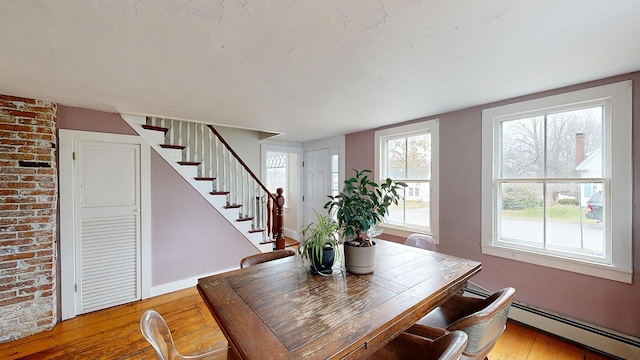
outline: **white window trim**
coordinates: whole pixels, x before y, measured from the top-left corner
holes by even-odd
[[[426,233],[431,235],[437,244],[439,243],[439,119],[430,120],[414,123],[381,130],[375,132],[374,151],[374,177],[378,180],[382,180],[382,171],[384,167],[383,160],[380,155],[381,143],[385,138],[409,134],[423,131],[428,129],[431,134],[431,155],[432,163],[430,187],[430,231]],[[384,229],[385,233],[396,236],[406,237],[413,233],[425,233],[425,228],[419,228],[405,227],[384,223],[379,225]]]
[[[632,284],[632,191],[633,187],[632,160],[632,81],[624,81],[616,83],[487,109],[482,110],[482,253],[486,254],[608,279]],[[615,165],[605,167],[605,177],[611,179],[611,215],[610,224],[612,243],[610,264],[599,264],[521,249],[517,249],[498,244],[493,237],[496,232],[496,190],[494,184],[494,170],[497,165],[497,154],[494,144],[497,140],[496,121],[502,116],[524,113],[536,109],[558,107],[609,98],[612,102],[611,119],[604,131],[611,131],[609,145],[603,148],[603,156],[610,158]],[[610,150],[610,157],[605,153]]]

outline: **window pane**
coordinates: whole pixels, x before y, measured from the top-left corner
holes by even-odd
[[[388,209],[389,213],[386,217],[386,222],[393,225],[404,226],[404,209],[405,201],[402,199],[398,201],[398,205],[391,204],[391,205]],[[405,187],[404,189],[400,189],[399,193],[401,193],[403,199],[407,196],[408,192]]]
[[[411,227],[417,227],[428,228],[430,224],[430,183],[426,182],[407,182],[408,188],[413,189],[413,194],[406,197],[405,200],[405,225]]]
[[[544,117],[539,116],[528,118],[501,122],[501,177],[506,178],[539,178],[544,176]]]
[[[270,168],[266,169],[267,180],[265,185],[271,192],[275,193],[277,188],[282,188],[285,192],[287,189],[286,181],[287,179],[287,168]]]
[[[429,228],[430,224],[430,183],[426,182],[407,182],[407,187],[404,191],[404,200],[399,201],[398,205],[393,205],[389,207],[389,214],[386,219],[387,223],[402,226],[425,228]]]
[[[424,134],[407,137],[407,180],[427,180],[431,178],[431,134]]]
[[[283,196],[288,200],[288,191],[287,184],[288,172],[287,168],[288,158],[288,153],[270,152],[266,152],[266,177],[265,186],[275,194],[277,188],[284,188]]]
[[[593,255],[604,255],[604,224],[602,223],[603,215],[604,196],[602,192],[593,189],[602,189],[602,183],[555,183],[549,182],[547,186],[547,221],[546,234],[547,248],[555,250]],[[593,195],[585,198],[583,194],[586,188],[590,189]]]
[[[339,194],[339,156],[335,154],[331,156],[331,182],[332,196],[335,196]]]
[[[592,108],[562,112],[548,115],[547,120],[547,177],[564,178],[583,177],[598,178],[602,177],[602,106]]]
[[[500,237],[502,241],[526,244],[531,246],[542,247],[544,243],[544,218],[543,195],[543,187],[542,183],[500,183],[501,201],[501,217],[499,220],[499,227]]]
[[[335,155],[331,155],[331,172],[334,173],[338,173],[339,171],[339,156],[334,154]]]
[[[406,180],[406,138],[400,138],[398,139],[387,140],[387,150],[386,159],[387,177],[394,179],[402,180]]]

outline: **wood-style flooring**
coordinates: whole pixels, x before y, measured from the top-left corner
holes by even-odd
[[[198,354],[207,350],[226,346],[226,341],[195,287],[141,301],[83,315],[59,323],[52,330],[0,345],[0,359],[155,359],[155,353],[140,333],[139,320],[146,309],[155,309],[163,316],[171,329],[178,350],[184,355]],[[492,360],[551,360],[578,359],[601,360],[611,359],[557,338],[513,322],[508,322],[506,331],[488,357]]]

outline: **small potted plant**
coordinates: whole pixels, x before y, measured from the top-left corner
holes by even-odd
[[[332,269],[334,262],[338,260],[340,255],[338,248],[339,244],[337,236],[339,228],[338,223],[326,216],[316,212],[317,221],[306,226],[302,231],[304,239],[300,244],[298,248],[298,256],[302,261],[302,265],[308,265],[310,270],[313,274],[327,275],[332,273]]]
[[[345,264],[348,271],[357,274],[364,274],[372,272],[375,266],[375,244],[372,240],[376,224],[384,219],[388,212],[388,208],[393,204],[397,205],[402,196],[399,191],[408,185],[403,182],[394,182],[390,177],[379,184],[369,179],[368,175],[372,170],[355,170],[355,176],[345,181],[343,191],[335,196],[329,196],[330,200],[323,207],[335,215],[345,241]]]

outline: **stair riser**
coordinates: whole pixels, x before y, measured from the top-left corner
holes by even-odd
[[[175,162],[182,161],[182,150],[174,149],[169,149],[161,148],[161,154],[159,154],[169,162]]]
[[[193,179],[198,176],[198,167],[196,166],[186,165],[182,165],[176,164],[177,170],[185,179]]]
[[[218,210],[223,209],[226,204],[226,196],[222,195],[207,195],[206,200],[210,203]]]
[[[213,190],[213,186],[212,181],[198,181],[194,180],[194,188],[199,192],[203,194],[205,194],[209,193]]]

